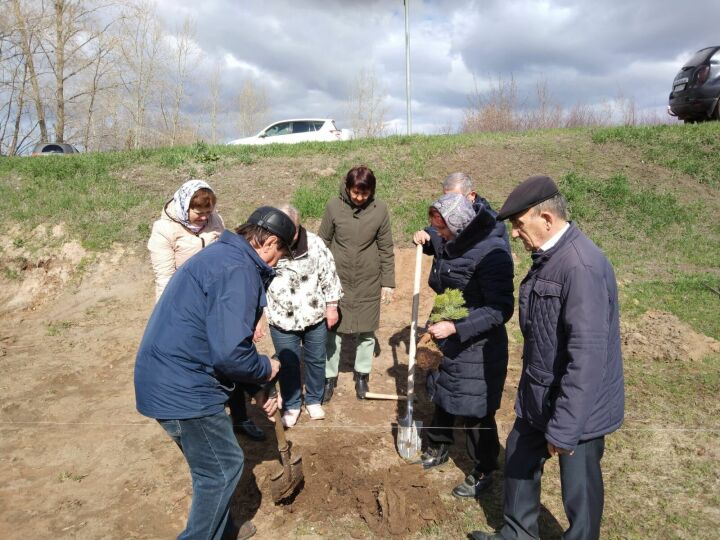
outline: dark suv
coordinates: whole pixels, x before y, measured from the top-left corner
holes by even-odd
[[[669,114],[687,122],[699,122],[710,119],[720,120],[719,102],[720,98],[720,46],[714,46],[699,50],[684,65],[674,79],[672,90],[669,97]]]
[[[62,154],[75,154],[80,152],[72,145],[65,143],[37,143],[31,152],[33,156],[41,155]]]

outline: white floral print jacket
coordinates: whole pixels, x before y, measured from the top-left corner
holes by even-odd
[[[300,331],[321,321],[325,318],[326,303],[337,303],[343,294],[341,284],[336,272],[334,259],[330,251],[318,236],[301,227],[297,246],[293,253],[294,259],[281,259],[275,269],[276,275],[267,291],[267,304],[266,314],[269,324],[286,331]]]

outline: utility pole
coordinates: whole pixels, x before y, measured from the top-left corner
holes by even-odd
[[[407,135],[412,134],[411,94],[410,71],[410,59],[409,36],[409,6],[410,0],[403,0],[405,9],[405,41],[406,63],[406,96],[407,118]]]

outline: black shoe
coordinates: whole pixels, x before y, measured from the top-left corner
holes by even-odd
[[[355,372],[355,387],[357,399],[361,400],[365,400],[365,395],[369,390],[369,384],[368,386],[369,378],[369,373],[363,373]]]
[[[468,475],[462,483],[458,485],[452,490],[452,494],[457,497],[473,497],[477,498],[481,493],[489,488],[492,483],[492,477],[491,473],[483,473],[474,471]]]
[[[264,441],[266,438],[266,436],[262,429],[256,426],[254,422],[250,419],[248,419],[233,426],[235,431],[235,432],[243,434],[249,438],[256,441]]]
[[[329,403],[333,395],[337,382],[337,377],[331,377],[325,379],[324,391],[323,393],[322,404]]]
[[[420,458],[424,469],[429,469],[440,465],[448,461],[449,456],[448,445],[442,444],[437,447],[428,447],[422,454]]]
[[[504,536],[498,532],[494,533],[487,533],[480,531],[472,531],[469,535],[470,540],[505,540]]]

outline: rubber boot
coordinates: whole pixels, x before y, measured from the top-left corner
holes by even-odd
[[[369,373],[364,373],[354,372],[355,380],[355,387],[357,399],[361,400],[365,400],[365,395],[369,390],[368,381],[369,383]]]
[[[324,389],[322,401],[322,404],[326,404],[329,403],[333,395],[337,382],[337,377],[331,377],[325,379]]]

